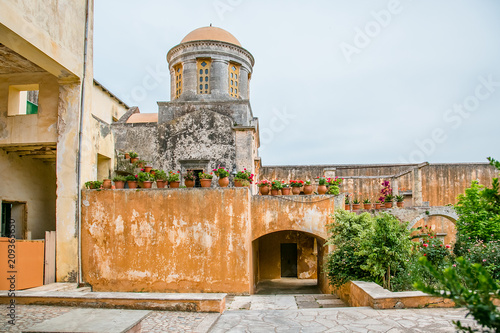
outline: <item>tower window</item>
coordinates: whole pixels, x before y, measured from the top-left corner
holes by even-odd
[[[178,64],[174,66],[174,71],[176,87],[175,99],[179,98],[182,93],[182,73],[183,69],[182,64]]]
[[[240,69],[240,65],[232,63],[230,63],[229,66],[229,93],[231,97],[235,97],[237,98],[239,97],[237,88],[238,84],[238,76]]]
[[[210,94],[210,82],[209,84],[210,78],[209,80],[210,75],[211,59],[207,58],[197,59],[197,68],[199,72],[199,81],[200,83],[205,82],[205,85],[201,84],[199,85],[198,94]]]

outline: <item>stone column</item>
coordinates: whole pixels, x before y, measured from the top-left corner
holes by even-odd
[[[57,186],[56,199],[56,282],[76,282],[78,271],[78,214],[77,199],[79,188],[77,176],[78,160],[79,117],[80,109],[80,92],[81,86],[79,82],[60,84],[58,102],[57,145],[56,182]]]
[[[413,187],[412,192],[413,206],[419,206],[417,207],[423,206],[422,184],[422,176],[421,169],[417,167],[417,168],[413,169],[412,173],[413,177]]]
[[[222,97],[227,98],[229,97],[228,90],[228,77],[229,73],[228,70],[229,62],[224,60],[216,59],[212,58],[212,67],[210,80],[211,84],[211,95],[214,97]]]
[[[240,98],[243,99],[249,99],[248,92],[248,83],[249,85],[248,79],[249,71],[246,67],[242,66],[240,68],[240,74],[239,85],[238,89]]]
[[[240,130],[236,130],[235,134],[236,156],[236,171],[240,171],[245,168],[255,175],[255,164],[253,158],[253,137],[252,133],[253,129],[242,129]],[[256,193],[256,187],[254,183],[250,188],[251,188],[252,195]]]
[[[191,99],[197,95],[197,83],[198,78],[196,64],[196,59],[190,59],[192,60],[187,60],[183,62],[183,79],[182,92],[181,96],[187,98]],[[175,93],[174,96],[175,99]]]

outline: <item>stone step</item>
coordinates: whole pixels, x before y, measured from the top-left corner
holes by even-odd
[[[200,312],[216,312],[220,313],[224,312],[226,293],[145,293],[123,292],[102,292],[68,291],[40,291],[24,290],[22,291],[17,291],[15,296],[16,304],[25,305],[44,305],[71,306],[89,308],[109,308],[128,309],[151,310],[183,311]],[[0,291],[0,304],[9,304],[11,299],[8,295],[8,291]]]
[[[99,309],[74,309],[60,316],[47,320],[28,329],[22,332],[31,333],[37,332],[44,333],[60,332],[83,333],[132,333],[141,332],[141,322],[146,316],[150,314],[150,311],[140,310]]]

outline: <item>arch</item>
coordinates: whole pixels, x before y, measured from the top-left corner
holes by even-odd
[[[435,207],[421,208],[395,209],[391,210],[389,213],[397,218],[402,221],[409,221],[408,228],[412,228],[418,221],[426,217],[434,216],[438,216],[446,218],[455,224],[458,217],[458,215],[453,207],[449,206],[433,206]]]
[[[317,238],[318,239],[323,242],[326,242],[327,238],[326,237],[325,239],[326,235],[323,235],[317,234],[302,230],[290,229],[282,229],[284,230],[279,230],[273,231],[263,234],[256,238],[252,239],[252,241],[258,240],[258,239],[268,235],[274,234],[280,232],[298,232],[303,233],[311,237]]]

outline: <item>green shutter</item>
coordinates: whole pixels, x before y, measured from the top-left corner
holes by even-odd
[[[35,104],[29,101],[27,101],[27,105],[26,114],[37,114],[38,112],[38,106]]]

